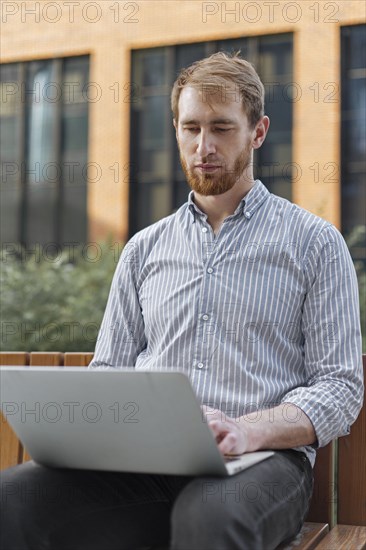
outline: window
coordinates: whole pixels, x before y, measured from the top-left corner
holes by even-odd
[[[240,50],[243,57],[254,64],[266,88],[266,100],[265,111],[271,119],[271,128],[264,146],[256,152],[254,159],[255,177],[261,178],[270,191],[291,200],[292,160],[291,138],[292,130],[292,105],[295,88],[292,81],[292,34],[280,34],[260,37],[243,38],[137,50],[132,51],[131,100],[130,196],[130,235],[169,214],[184,203],[190,190],[181,169],[170,108],[170,98],[171,88],[181,68],[189,65],[195,61],[218,51],[232,52]]]
[[[84,243],[87,238],[87,225],[86,204],[88,112],[87,89],[89,65],[88,56],[7,64],[1,66],[0,88],[1,92],[0,114],[1,140],[1,244],[19,242],[28,247],[37,244],[43,246],[53,243],[58,246],[68,243]]]
[[[341,135],[341,206],[342,232],[347,237],[355,227],[366,226],[366,160],[365,156],[366,144],[366,25],[345,26],[341,30]],[[350,248],[354,259],[366,261],[366,246],[359,242]]]

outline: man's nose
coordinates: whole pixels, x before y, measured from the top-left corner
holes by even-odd
[[[201,131],[198,136],[197,152],[201,157],[205,157],[216,152],[216,148],[214,140],[214,136],[209,132],[202,130]]]

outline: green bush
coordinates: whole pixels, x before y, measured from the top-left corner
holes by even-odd
[[[36,248],[30,253],[20,247],[3,249],[1,255],[1,351],[94,351],[98,331],[106,304],[113,274],[115,270],[121,248],[117,243],[106,242],[101,244],[94,243],[78,248],[67,248],[52,257],[46,250]]]

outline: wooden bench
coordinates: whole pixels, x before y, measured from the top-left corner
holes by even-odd
[[[277,550],[366,550],[366,406],[364,406],[349,435],[334,441],[318,451],[314,471],[315,485],[307,520],[299,534],[288,544],[280,546]],[[28,352],[0,352],[0,365],[59,366],[87,366],[93,357],[92,353]],[[1,445],[0,470],[29,460],[29,456],[3,417],[1,417]],[[364,373],[366,378],[366,354],[363,358]]]

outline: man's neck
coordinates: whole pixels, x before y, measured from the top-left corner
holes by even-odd
[[[223,222],[226,218],[234,213],[240,202],[243,198],[250,190],[254,185],[254,180],[238,186],[236,184],[232,189],[220,195],[213,195],[205,196],[194,192],[194,202],[208,217],[207,221],[213,229],[215,234],[217,234]]]

